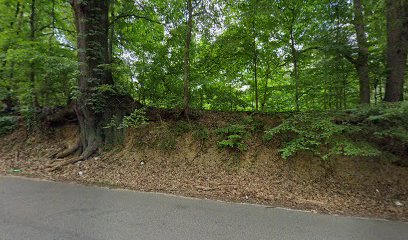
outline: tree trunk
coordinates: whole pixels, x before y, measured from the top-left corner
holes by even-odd
[[[259,109],[259,97],[258,84],[257,67],[257,55],[256,44],[254,40],[254,45],[255,45],[254,49],[253,64],[254,81],[255,89],[255,111],[258,111]]]
[[[361,63],[357,63],[355,67],[356,67],[357,72],[359,80],[360,98],[360,104],[369,104],[370,102],[370,95],[369,72],[368,65]]]
[[[348,80],[348,76],[349,75],[345,74],[343,75],[342,88],[343,89],[342,94],[343,108],[346,109],[347,109],[347,92],[348,82],[347,78]],[[343,69],[344,71],[344,68]]]
[[[38,109],[39,105],[36,89],[35,78],[35,66],[33,60],[30,64],[30,70],[29,75],[32,91],[32,105],[34,109]],[[36,28],[35,24],[36,18],[36,11],[35,7],[36,3],[36,0],[32,0],[31,2],[31,6],[30,25],[30,37],[31,45],[33,48],[36,35],[35,37],[36,32]]]
[[[403,101],[404,85],[404,81],[407,61],[408,43],[408,2],[405,0],[387,0],[387,74],[387,78],[384,101],[391,102]]]
[[[78,147],[82,149],[81,159],[86,159],[107,143],[112,143],[116,138],[115,130],[111,130],[104,128],[113,116],[122,117],[133,101],[130,97],[126,96],[114,95],[107,93],[102,93],[98,91],[98,87],[102,85],[108,85],[113,87],[112,73],[109,69],[103,66],[109,63],[109,50],[108,37],[109,19],[108,15],[109,11],[109,0],[87,0],[86,2],[79,0],[74,0],[71,2],[75,15],[75,23],[77,31],[78,56],[80,75],[78,83],[80,94],[75,109],[80,127],[80,139]]]
[[[257,12],[257,1],[255,1],[255,3],[253,7],[253,14],[252,25],[253,45],[253,70],[255,94],[255,111],[257,112],[259,109],[259,100],[258,83],[257,70],[258,56],[256,38],[257,38],[256,31],[256,24],[255,20]]]
[[[357,37],[358,49],[358,57],[355,62],[355,66],[358,74],[360,90],[360,104],[370,104],[370,81],[369,77],[368,56],[369,58],[368,45],[365,31],[363,11],[361,0],[354,0],[354,13],[355,15],[354,20],[354,24],[356,32]]]
[[[113,20],[111,23],[109,35],[108,44],[108,63],[111,64],[113,63],[113,45],[115,34],[115,23]],[[115,10],[114,8],[115,4],[115,0],[111,0],[110,9],[111,7],[110,14],[111,19],[115,19]],[[113,82],[113,77],[111,73],[108,77],[112,79],[109,79],[107,80]]]
[[[51,18],[51,26],[52,32],[49,38],[49,43],[50,49],[51,51],[52,43],[52,39],[54,38],[55,32],[56,17],[55,14],[55,1],[57,0],[52,0]]]
[[[190,74],[190,48],[192,35],[193,21],[193,13],[192,0],[187,0],[187,8],[188,14],[186,30],[186,35],[184,53],[184,61],[183,65],[184,69],[184,74],[183,78],[184,82],[184,113],[187,119],[189,115],[190,94],[189,90]]]
[[[268,62],[265,76],[264,89],[263,97],[261,105],[262,112],[265,112],[266,103],[268,96],[268,83],[270,76],[270,62]]]
[[[300,97],[299,88],[299,81],[298,62],[298,53],[295,47],[295,41],[293,31],[293,26],[291,26],[290,33],[290,40],[292,57],[293,65],[293,75],[295,82],[295,99],[296,111],[298,111],[300,110],[299,101],[299,95]]]

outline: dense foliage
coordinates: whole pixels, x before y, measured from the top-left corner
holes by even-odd
[[[265,132],[267,140],[282,134],[285,143],[281,154],[285,159],[301,151],[310,151],[324,159],[340,154],[351,156],[374,156],[379,154],[377,147],[386,141],[394,143],[405,151],[408,143],[407,110],[406,104],[386,105],[381,101],[400,102],[404,98],[408,45],[408,2],[388,0],[306,0],[267,1],[263,0],[139,0],[50,0],[0,0],[0,98],[5,112],[16,111],[25,117],[28,127],[36,126],[47,109],[74,105],[81,132],[77,148],[82,150],[81,158],[87,158],[115,137],[116,129],[123,135],[123,128],[141,126],[148,120],[143,109],[134,109],[136,105],[148,109],[182,109],[187,121],[191,109],[266,112],[297,112],[280,125]],[[231,125],[218,130],[219,147],[245,151],[247,134],[255,130],[247,128],[257,123]],[[345,109],[349,119],[339,122],[339,116],[325,113],[329,111],[343,116]],[[2,117],[2,129],[8,130],[13,123]],[[369,136],[366,142],[354,137],[362,134]],[[387,151],[399,155],[397,147],[390,147]],[[197,138],[205,138],[207,133],[198,130]]]
[[[320,114],[296,114],[285,119],[283,123],[276,127],[265,132],[265,140],[270,140],[274,139],[278,136],[282,137],[284,143],[281,149],[282,157],[286,159],[293,156],[298,153],[306,151],[310,152],[324,160],[337,155],[350,156],[378,156],[381,152],[364,140],[363,138],[353,142],[353,135],[361,134],[363,129],[359,126],[354,126],[347,122],[336,123],[334,117]]]
[[[358,58],[359,48],[356,38],[354,4],[350,1],[325,0],[303,1],[265,1],[261,0],[239,1],[193,1],[193,24],[190,54],[190,103],[193,108],[232,111],[253,110],[278,112],[296,110],[345,109],[355,107],[359,102],[359,78],[353,62]],[[73,15],[67,0],[36,1],[7,0],[0,2],[0,87],[0,97],[6,106],[41,107],[63,106],[77,95],[76,79],[78,75],[76,60],[76,39]],[[112,61],[109,67],[113,73],[117,87],[131,93],[134,98],[147,105],[169,108],[181,107],[183,103],[183,58],[185,43],[187,5],[181,0],[139,1],[115,0],[110,5],[110,39],[112,46]],[[373,102],[380,102],[384,95],[386,76],[385,50],[386,46],[386,30],[385,1],[363,0],[363,20],[368,43],[370,88]]]
[[[0,136],[1,136],[10,132],[15,129],[17,124],[17,120],[15,117],[9,116],[0,116]]]
[[[391,161],[397,161],[400,157],[404,158],[408,156],[408,106],[406,102],[395,104],[382,104],[370,107],[365,106],[350,110],[337,112],[295,114],[285,117],[282,123],[275,127],[265,131],[264,139],[268,141],[277,141],[282,143],[281,148],[281,153],[283,158],[287,158],[292,157],[301,152],[309,152],[325,161],[332,157],[340,155],[345,156],[382,157]]]

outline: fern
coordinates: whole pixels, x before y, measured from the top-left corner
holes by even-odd
[[[216,133],[219,135],[220,139],[217,144],[220,148],[226,148],[239,151],[242,152],[247,150],[247,145],[244,143],[247,136],[247,126],[239,124],[234,124],[226,127],[217,129]]]

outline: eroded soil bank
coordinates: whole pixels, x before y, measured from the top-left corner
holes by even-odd
[[[0,138],[0,174],[14,174],[49,179],[127,188],[136,190],[165,192],[180,195],[231,201],[256,203],[336,214],[404,220],[408,221],[408,168],[396,166],[383,159],[336,158],[325,164],[308,154],[300,154],[291,160],[283,160],[278,152],[279,140],[268,142],[262,140],[262,129],[275,125],[280,119],[264,117],[257,120],[263,124],[261,130],[250,134],[245,141],[248,150],[242,152],[219,148],[217,135],[213,132],[218,128],[240,119],[242,115],[209,114],[192,123],[168,121],[151,123],[138,129],[128,130],[123,145],[106,151],[86,161],[64,167],[61,171],[48,172],[43,167],[51,161],[49,155],[75,142],[78,130],[75,123],[56,128],[48,129],[46,133],[28,134],[23,126],[12,133]]]

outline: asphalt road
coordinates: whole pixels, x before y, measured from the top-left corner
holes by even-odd
[[[104,239],[111,240],[128,239],[135,240],[166,239],[170,240],[233,239],[303,240],[311,239],[318,240],[326,239],[335,240],[357,239],[376,240],[408,240],[408,223],[324,215],[253,205],[228,203],[208,200],[201,200],[151,193],[142,193],[123,190],[114,190],[70,184],[10,177],[0,177],[0,240],[62,240],[69,239],[100,240]]]

